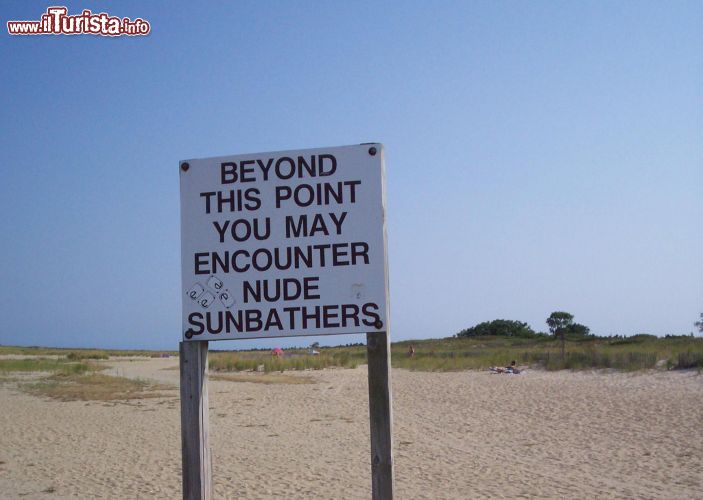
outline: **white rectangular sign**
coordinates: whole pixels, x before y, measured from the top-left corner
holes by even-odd
[[[209,340],[358,333],[388,330],[387,267],[383,149],[381,143],[350,146],[265,153],[187,160],[180,163],[182,280],[183,308],[182,322],[184,340]]]

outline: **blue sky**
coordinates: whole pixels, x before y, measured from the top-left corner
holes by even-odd
[[[41,36],[21,37],[0,36],[0,127],[0,210],[1,344],[174,349],[180,339],[180,248],[178,166],[179,159],[379,141],[386,146],[392,339],[444,337],[479,322],[499,318],[522,320],[540,331],[552,310],[567,310],[596,334],[689,333],[703,306],[703,58],[703,4],[696,2],[318,2],[119,2],[68,2],[69,14],[85,9],[150,21],[153,30],[148,37]],[[52,2],[3,2],[1,20],[38,19]],[[282,341],[242,341],[217,344],[216,348],[265,347]],[[323,338],[330,343],[363,341],[363,336]],[[312,340],[304,338],[286,342],[303,346]]]

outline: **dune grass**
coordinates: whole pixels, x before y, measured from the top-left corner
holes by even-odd
[[[71,360],[83,360],[87,359],[100,360],[104,360],[109,359],[109,355],[105,352],[91,352],[71,351],[66,355],[66,359]]]
[[[566,344],[566,356],[562,358],[558,341],[552,337],[540,335],[532,338],[496,337],[452,337],[441,339],[403,341],[391,344],[392,367],[423,371],[485,370],[491,366],[507,366],[513,359],[520,365],[552,370],[612,369],[626,371],[653,369],[696,369],[703,372],[703,338],[687,336],[659,338],[649,335],[637,335],[629,337],[602,337],[568,338]],[[352,368],[366,363],[366,346],[360,343],[356,345],[319,348],[320,355],[309,355],[307,348],[287,349],[282,357],[272,356],[270,350],[230,351],[210,351],[209,368],[214,373],[249,371],[262,371],[266,373],[297,370],[322,369],[331,367]],[[84,361],[92,359],[104,359],[108,356],[136,356],[159,357],[176,353],[161,351],[117,351],[109,350],[32,348],[0,346],[0,354],[21,354],[62,356],[57,360],[38,358],[31,360],[0,360],[0,373],[11,371],[38,371],[73,370],[85,372]],[[407,355],[411,344],[415,350],[415,356]]]
[[[0,355],[7,355],[11,354],[18,355],[49,356],[69,357],[74,360],[89,359],[107,359],[110,357],[161,357],[162,355],[177,356],[177,351],[126,350],[104,349],[78,348],[55,348],[35,346],[30,347],[10,346],[0,346]]]
[[[650,369],[660,366],[667,369],[703,368],[703,338],[683,337],[663,338],[644,335],[625,338],[581,338],[566,340],[566,356],[562,358],[558,341],[550,337],[522,338],[488,337],[464,338],[453,338],[414,342],[407,341],[393,344],[392,349],[394,367],[426,371],[448,371],[470,369],[485,369],[491,366],[506,366],[514,359],[518,365],[528,365],[549,370],[612,369],[627,371]],[[407,353],[411,343],[415,349],[415,355],[411,358]]]
[[[247,374],[233,373],[231,374],[214,374],[209,376],[211,380],[219,381],[255,383],[268,385],[273,384],[299,385],[306,384],[315,384],[316,382],[313,378],[309,377],[269,373],[253,373]]]
[[[109,401],[154,398],[165,396],[159,390],[168,389],[168,387],[146,381],[123,378],[93,372],[85,374],[56,374],[37,382],[25,384],[22,387],[25,391],[36,396],[42,396],[63,401]]]
[[[312,369],[317,370],[332,367],[354,368],[360,363],[365,362],[364,357],[356,358],[350,356],[344,352],[337,352],[335,348],[330,348],[320,355],[310,355],[292,351],[283,356],[272,356],[268,351],[211,352],[209,358],[209,369],[214,372],[261,371],[267,373],[279,371]]]
[[[23,372],[42,372],[57,373],[66,375],[75,374],[81,374],[98,368],[94,365],[82,362],[71,362],[65,358],[54,359],[48,358],[28,358],[26,359],[4,359],[0,360],[0,373]]]
[[[26,378],[12,379],[13,382],[20,382],[19,387],[32,395],[49,397],[63,401],[107,401],[151,398],[164,396],[159,391],[170,387],[145,381],[112,376],[99,373],[104,367],[94,363],[83,361],[74,361],[72,357],[55,358],[0,359],[0,374],[23,374],[36,373],[43,376],[40,380],[26,383]]]
[[[508,366],[513,359],[519,365],[550,370],[614,369],[621,371],[634,371],[658,368],[665,369],[703,369],[703,338],[683,337],[659,338],[648,335],[639,335],[634,337],[594,338],[571,338],[566,341],[566,355],[562,360],[559,342],[552,337],[540,336],[533,338],[485,337],[435,339],[397,342],[391,345],[392,367],[420,371],[442,371],[483,370],[493,366]],[[269,372],[292,370],[319,369],[330,367],[353,368],[366,362],[366,347],[361,344],[353,346],[320,348],[320,355],[310,356],[305,349],[288,349],[283,357],[275,357],[267,350],[225,352],[211,351],[209,366],[212,372],[264,371]],[[408,355],[410,344],[414,347],[415,353],[412,357]]]

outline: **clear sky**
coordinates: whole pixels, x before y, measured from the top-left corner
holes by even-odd
[[[123,17],[148,19],[153,31],[146,37],[47,36],[9,37],[6,20],[39,18],[53,2],[5,2],[1,3],[0,162],[0,340],[1,344],[175,349],[180,338],[180,240],[178,160],[189,158],[382,141],[386,152],[392,339],[444,337],[479,322],[499,318],[525,321],[539,331],[552,310],[567,310],[596,334],[688,334],[703,306],[703,2],[320,2],[68,2],[70,15],[87,8]],[[219,342],[216,348],[265,347],[270,341]],[[326,342],[364,341],[362,336],[323,338]],[[291,340],[303,346],[312,339]]]

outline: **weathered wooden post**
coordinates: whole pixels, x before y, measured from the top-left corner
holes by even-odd
[[[208,341],[182,342],[179,347],[181,419],[182,457],[182,484],[184,500],[203,500],[210,499],[212,495],[212,466],[209,436],[208,368]]]
[[[393,498],[394,484],[394,470],[392,450],[393,445],[392,432],[392,401],[389,338],[386,331],[377,333],[367,333],[368,378],[371,450],[372,496],[373,500],[385,500]]]

